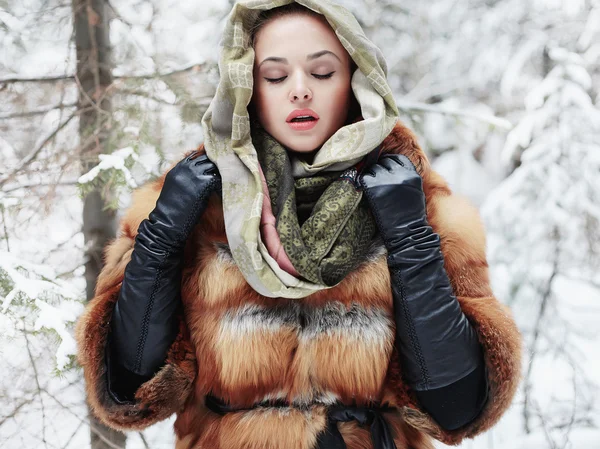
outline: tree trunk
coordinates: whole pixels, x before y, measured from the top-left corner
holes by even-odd
[[[109,152],[111,120],[111,100],[107,89],[112,82],[111,49],[109,39],[109,27],[108,4],[106,0],[72,0],[74,32],[77,60],[78,111],[80,115],[80,150],[81,174],[86,173],[99,162],[98,154]],[[102,257],[104,245],[116,235],[116,215],[114,210],[105,210],[106,201],[97,189],[84,197],[83,216],[83,228],[85,247],[85,274],[87,300],[93,298],[97,277],[103,265]],[[90,414],[91,449],[124,448],[126,439],[124,434],[108,428]]]

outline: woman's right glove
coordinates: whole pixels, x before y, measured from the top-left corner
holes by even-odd
[[[183,252],[187,238],[205,210],[211,193],[221,191],[221,178],[215,165],[206,157],[195,152],[182,160],[168,172],[155,208],[139,226],[130,262],[126,267],[122,285],[112,318],[107,354],[109,391],[117,401],[132,400],[137,387],[152,377],[164,363],[169,348],[178,333],[178,314],[181,310],[181,284]]]
[[[388,252],[387,261],[390,273],[396,325],[396,342],[405,378],[413,389],[422,405],[442,427],[449,430],[458,428],[473,419],[479,413],[487,399],[487,382],[482,351],[475,331],[462,311],[445,270],[440,237],[428,223],[423,181],[412,163],[406,156],[393,154],[381,157],[379,162],[366,169],[359,178]]]

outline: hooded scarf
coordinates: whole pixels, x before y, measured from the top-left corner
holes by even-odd
[[[301,298],[320,290],[333,287],[355,266],[375,230],[373,222],[361,192],[356,186],[356,166],[383,141],[393,128],[398,118],[398,111],[387,81],[387,65],[380,49],[369,40],[352,14],[341,6],[326,0],[295,0],[299,4],[324,16],[357,66],[351,80],[353,93],[360,106],[363,120],[341,127],[315,152],[313,161],[309,162],[286,150],[250,117],[247,109],[253,93],[254,50],[249,44],[252,29],[261,11],[294,3],[294,0],[241,0],[234,5],[226,23],[220,46],[219,72],[220,78],[216,93],[202,120],[206,153],[218,168],[222,179],[222,198],[226,233],[232,256],[247,282],[260,294],[268,297]]]

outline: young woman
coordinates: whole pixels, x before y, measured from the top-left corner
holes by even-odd
[[[397,120],[398,112],[386,80],[387,69],[381,52],[365,36],[355,18],[341,6],[323,0],[248,0],[235,3],[223,36],[220,64],[221,79],[214,99],[202,121],[206,141],[158,180],[134,191],[133,204],[122,220],[120,236],[109,245],[94,297],[78,324],[79,359],[84,371],[90,405],[101,420],[117,429],[142,429],[176,412],[176,447],[236,449],[433,448],[431,437],[452,445],[491,428],[510,405],[520,374],[520,337],[509,311],[494,298],[488,279],[483,228],[475,208],[452,193],[443,179],[432,170],[414,135]]]

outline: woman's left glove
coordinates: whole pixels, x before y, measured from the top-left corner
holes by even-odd
[[[482,352],[474,330],[463,313],[451,287],[444,265],[439,235],[428,225],[422,179],[409,159],[402,155],[383,155],[377,163],[363,171],[359,179],[388,252],[387,260],[391,278],[396,326],[396,342],[405,379],[417,393],[438,389],[457,383],[478,369],[477,387],[473,393],[475,397],[464,419],[457,416],[460,412],[460,407],[454,407],[452,422],[447,422],[448,426],[456,425],[456,419],[464,421],[483,406],[488,385],[480,386],[484,382]]]
[[[155,207],[139,226],[130,260],[125,269],[124,277],[111,321],[110,344],[107,350],[109,377],[109,390],[117,397],[131,399],[137,387],[154,375],[165,362],[168,350],[177,335],[179,323],[177,317],[183,311],[181,295],[184,249],[188,238],[207,207],[211,195],[221,190],[221,177],[215,164],[205,155],[195,152],[180,161],[167,174]]]

